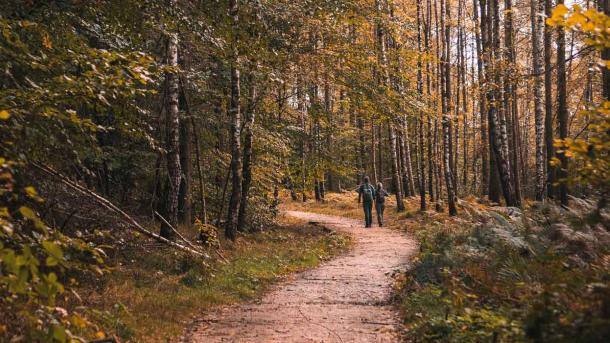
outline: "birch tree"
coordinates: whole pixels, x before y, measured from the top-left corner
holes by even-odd
[[[230,164],[232,189],[229,202],[225,232],[226,237],[232,240],[236,238],[238,215],[242,193],[242,160],[241,156],[242,152],[241,147],[241,110],[240,103],[241,99],[240,86],[240,81],[239,58],[236,35],[239,29],[239,9],[238,0],[229,0],[229,15],[232,26],[233,34],[230,71],[231,76],[230,79],[231,89],[229,113],[230,117],[231,164]]]
[[[167,88],[167,102],[166,121],[167,139],[166,148],[167,152],[166,156],[168,176],[168,188],[167,197],[165,202],[166,206],[165,216],[169,224],[174,227],[177,227],[178,219],[178,203],[181,179],[180,150],[180,129],[179,106],[179,84],[178,77],[176,73],[178,68],[178,34],[174,32],[169,32],[166,49],[168,67],[173,68],[165,73],[165,80]],[[161,226],[160,235],[165,238],[173,240],[174,234],[173,230],[164,222]],[[171,1],[169,6],[173,6],[173,1]]]
[[[542,53],[540,44],[541,38],[541,32],[544,26],[544,4],[543,0],[531,0],[530,7],[532,34],[532,70],[534,77],[534,105],[535,127],[535,152],[536,166],[535,189],[535,199],[541,202],[544,198],[545,190],[545,178],[544,169],[545,163],[543,134],[544,136],[544,121],[542,91],[543,87],[542,72]]]

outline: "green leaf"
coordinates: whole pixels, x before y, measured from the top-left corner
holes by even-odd
[[[46,258],[46,265],[49,266],[55,266],[60,262],[57,259],[51,256],[50,256]]]
[[[64,327],[59,325],[55,325],[53,328],[53,338],[58,341],[63,343],[67,341],[67,337],[65,328]]]
[[[44,241],[42,244],[44,249],[46,250],[49,255],[49,257],[54,258],[58,262],[62,260],[63,260],[63,252],[60,246],[55,243],[51,241]],[[48,260],[47,258],[47,262],[48,264]]]

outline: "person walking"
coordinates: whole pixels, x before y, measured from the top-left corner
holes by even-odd
[[[385,198],[389,195],[383,187],[383,183],[379,182],[376,189],[375,204],[377,219],[379,227],[383,226],[383,218],[385,207]]]
[[[358,204],[362,201],[365,218],[365,227],[370,228],[372,224],[372,207],[375,197],[375,190],[374,186],[370,184],[369,176],[364,176],[364,183],[359,186],[358,191],[359,196],[358,199]]]

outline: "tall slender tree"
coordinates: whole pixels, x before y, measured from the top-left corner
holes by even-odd
[[[250,79],[249,105],[245,113],[243,128],[242,130],[244,138],[242,176],[242,186],[240,204],[238,216],[238,221],[237,230],[241,231],[245,228],[249,201],[249,195],[252,182],[253,147],[254,139],[253,128],[255,120],[257,101],[257,96],[256,81],[253,76]]]
[[[418,177],[419,185],[418,185],[420,196],[420,211],[426,211],[426,181],[424,155],[424,114],[422,110],[419,113],[417,124],[418,123],[417,132],[418,130],[418,148],[419,152],[418,161]],[[422,61],[422,22],[421,18],[423,14],[421,10],[421,0],[417,0],[416,4],[417,6],[417,33],[418,31],[417,40],[418,54],[417,69],[417,84],[418,94],[422,99],[424,95],[423,88],[423,83],[422,70],[423,66]]]
[[[192,157],[192,152],[193,128],[191,119],[187,117],[183,117],[180,121],[180,150],[180,164],[182,172],[179,193],[178,211],[179,215],[179,221],[183,224],[189,225],[192,224],[192,180],[193,176]]]
[[[515,76],[516,61],[514,44],[513,13],[513,7],[512,0],[505,0],[504,5],[504,43],[505,63],[508,67],[504,76],[504,115],[507,120],[507,124],[506,128],[509,133],[509,140],[505,143],[507,158],[509,158],[511,170],[511,179],[513,183],[514,199],[515,205],[519,205],[521,201],[521,190],[519,168],[518,120],[518,115],[517,98]]]
[[[536,174],[535,183],[535,199],[541,202],[544,198],[545,190],[545,180],[544,169],[545,163],[543,134],[544,136],[544,127],[542,89],[543,84],[542,75],[542,53],[540,44],[541,38],[541,34],[544,24],[542,13],[544,13],[544,0],[531,0],[530,4],[532,35],[532,71],[534,75],[534,85],[533,89],[534,95],[535,139]]]
[[[559,138],[563,140],[567,139],[568,123],[567,94],[566,64],[565,51],[565,31],[563,27],[559,27],[557,30],[557,115],[559,126]],[[564,182],[567,176],[568,160],[564,150],[557,150],[557,156],[561,163],[558,175],[559,176],[560,186],[559,195],[561,204],[564,206],[568,206],[568,197],[567,182]],[[558,0],[558,5],[564,5],[564,0]]]
[[[395,118],[389,118],[388,123],[388,129],[390,148],[390,158],[392,178],[392,188],[395,193],[397,205],[397,211],[401,212],[405,210],[400,180],[398,147],[394,119]],[[377,27],[379,43],[379,57],[382,70],[383,85],[387,87],[391,84],[390,80],[387,56],[386,33],[383,21],[388,11],[387,3],[382,4],[382,0],[376,0],[376,6],[378,18],[377,23]],[[389,117],[393,117],[391,113]]]
[[[165,79],[167,90],[167,100],[166,123],[167,136],[166,145],[167,154],[166,154],[168,177],[168,186],[165,215],[168,223],[175,228],[178,222],[178,203],[181,179],[180,150],[180,128],[179,105],[179,80],[176,71],[178,67],[178,33],[174,32],[169,32],[166,49],[167,59],[167,66],[173,69],[166,72]],[[165,238],[174,239],[174,232],[168,225],[162,223],[160,231],[160,235]],[[174,2],[170,0],[170,6],[174,6]]]
[[[484,1],[486,0],[480,0],[481,19],[479,22],[479,8],[477,0],[473,0],[473,15],[475,27],[475,37],[477,60],[477,79],[479,91],[479,106],[478,108],[480,120],[481,144],[481,193],[485,195],[489,194],[489,163],[488,158],[489,154],[487,150],[488,142],[487,134],[488,132],[487,126],[486,105],[486,100],[484,84],[484,74],[483,42],[485,39],[486,35],[483,29],[485,22],[484,12],[486,7]]]
[[[231,91],[229,112],[230,116],[231,148],[231,179],[232,191],[230,196],[225,233],[226,237],[232,240],[236,238],[238,215],[242,193],[242,160],[241,156],[242,152],[241,147],[241,108],[240,104],[241,100],[240,83],[239,55],[237,44],[237,36],[233,37],[232,45],[230,71],[231,77]],[[239,29],[239,4],[238,0],[229,0],[229,14],[233,32],[235,36]]]
[[[493,154],[493,160],[499,177],[503,195],[506,202],[507,206],[514,206],[515,202],[512,184],[506,144],[507,140],[506,122],[501,120],[501,115],[499,108],[501,97],[496,90],[488,86],[487,92],[488,120],[490,130],[490,138]],[[500,21],[498,0],[489,0],[488,15],[488,24],[491,26],[489,44],[490,44],[489,53],[491,63],[489,64],[490,70],[486,73],[488,76],[487,82],[492,82],[496,85],[500,85],[500,67],[499,63],[500,53],[500,32],[499,34]]]
[[[545,25],[544,30],[544,78],[545,100],[545,121],[544,130],[546,158],[546,171],[547,175],[546,180],[547,190],[547,196],[553,198],[554,196],[555,169],[551,162],[551,160],[554,155],[553,139],[554,133],[553,125],[554,119],[552,92],[552,34],[552,30],[549,26]],[[545,4],[545,17],[550,17],[552,9],[552,0],[544,0]]]
[[[441,9],[441,26],[443,26],[443,49],[442,72],[443,76],[442,107],[442,120],[443,142],[443,162],[449,212],[451,216],[457,215],[456,198],[454,186],[454,172],[451,158],[452,152],[451,141],[452,143],[451,115],[452,111],[451,98],[451,71],[450,58],[451,54],[450,45],[450,23],[451,13],[450,0],[444,0],[444,11],[445,15],[443,15],[443,9]],[[443,7],[443,0],[440,7]]]
[[[610,70],[607,66],[604,68],[602,68],[602,95],[607,102],[610,98]],[[601,9],[605,15],[610,16],[610,0],[601,0]],[[602,59],[606,61],[610,60],[610,47],[605,47],[602,51]]]

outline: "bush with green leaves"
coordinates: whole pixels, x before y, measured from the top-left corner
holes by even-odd
[[[43,201],[32,186],[20,184],[18,172],[20,164],[0,158],[0,340],[19,340],[49,342],[65,342],[79,339],[78,333],[85,332],[90,324],[85,310],[71,307],[77,296],[71,289],[78,281],[71,276],[77,273],[103,273],[104,252],[81,240],[65,236],[58,229],[48,226],[41,218],[35,209]]]
[[[27,18],[8,14],[15,3],[11,1],[0,12],[0,67],[3,71],[0,81],[0,206],[0,341],[19,340],[43,342],[62,342],[78,340],[95,326],[87,319],[87,309],[77,305],[80,301],[73,288],[88,274],[103,273],[104,252],[92,243],[67,235],[66,231],[53,226],[52,212],[35,190],[49,184],[47,179],[33,177],[32,162],[47,164],[61,170],[77,171],[81,181],[89,182],[103,164],[109,172],[120,169],[135,158],[126,154],[111,154],[109,150],[129,145],[142,147],[151,152],[156,145],[150,134],[148,113],[137,102],[153,93],[151,86],[159,69],[152,57],[137,51],[106,50],[96,46],[75,25],[81,21],[68,11],[61,11],[49,17],[32,9]],[[129,181],[129,173],[122,173],[120,182]],[[110,148],[105,142],[122,141]]]
[[[547,205],[528,209],[518,216],[511,217],[494,208],[480,211],[482,215],[465,224],[461,221],[459,226],[431,227],[418,231],[421,242],[421,249],[413,267],[407,274],[402,289],[401,300],[408,337],[417,341],[469,342],[493,341],[497,342],[534,341],[547,342],[598,342],[610,335],[610,286],[610,265],[607,260],[610,237],[604,230],[589,223],[587,212],[580,213],[574,210],[564,210],[557,206]]]
[[[2,16],[0,11],[0,67],[3,71],[0,81],[0,116],[4,119],[0,129],[0,154],[10,160],[25,162],[37,161],[49,164],[61,171],[69,170],[71,175],[76,170],[82,180],[89,183],[95,182],[94,176],[104,170],[107,178],[117,177],[119,183],[129,181],[134,162],[148,155],[157,147],[149,123],[152,119],[148,111],[141,106],[139,101],[154,93],[154,81],[161,70],[150,56],[138,51],[115,51],[92,47],[89,41],[74,26],[75,19],[67,13],[58,14],[52,18],[33,18],[34,21],[11,19]],[[140,157],[134,153],[143,151]],[[128,188],[133,182],[123,185]]]

